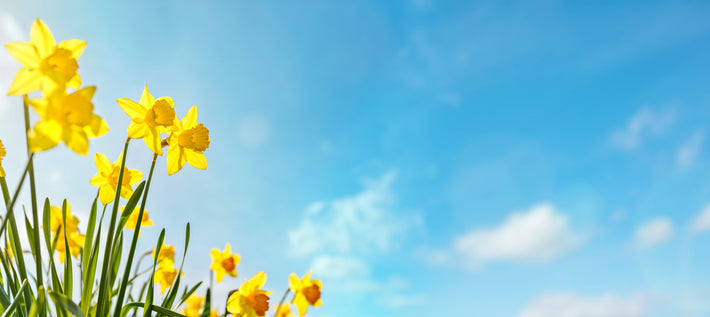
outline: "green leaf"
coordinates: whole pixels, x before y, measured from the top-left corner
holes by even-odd
[[[53,291],[49,291],[49,295],[56,304],[67,310],[72,314],[78,317],[83,317],[85,316],[81,310],[78,305],[76,305],[73,301],[63,294]]]
[[[152,271],[149,284],[145,303],[144,304],[144,317],[148,317],[151,316],[153,304],[154,288],[154,282],[155,270],[157,263],[161,247],[164,241],[165,229],[163,228],[159,236],[158,240],[157,245],[154,252]]]
[[[12,302],[3,313],[0,317],[6,317],[11,316],[14,312],[14,311],[20,304],[22,293],[27,287],[27,280],[25,279],[20,287],[18,292]]]

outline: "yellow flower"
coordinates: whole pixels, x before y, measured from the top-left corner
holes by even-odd
[[[60,142],[64,142],[70,149],[79,154],[86,155],[89,147],[88,139],[102,136],[110,129],[104,120],[93,112],[94,106],[91,100],[97,87],[89,86],[69,94],[63,89],[55,91],[47,97],[27,100],[37,112],[42,119],[36,124],[30,133],[30,147],[33,152],[48,150],[54,147]]]
[[[132,138],[142,138],[150,149],[155,153],[159,155],[163,155],[160,134],[168,131],[177,121],[174,109],[174,101],[169,97],[161,97],[156,99],[147,91],[147,83],[138,104],[127,98],[121,98],[117,100],[117,103],[132,120],[128,128],[128,135]]]
[[[219,316],[216,309],[212,309],[210,312],[210,317],[219,317]]]
[[[105,155],[100,153],[96,153],[94,158],[98,173],[90,181],[91,185],[99,187],[99,197],[102,203],[105,205],[113,201],[114,199],[120,173],[122,155],[112,164]],[[124,171],[120,194],[124,199],[129,199],[133,192],[132,186],[139,183],[143,176],[141,171],[124,168]]]
[[[250,281],[245,281],[239,288],[238,290],[230,295],[227,301],[227,308],[228,312],[236,316],[245,317],[249,317],[264,316],[269,307],[269,296],[272,292],[262,290],[261,288],[265,284],[266,278],[266,274],[263,272],[259,272],[252,277]]]
[[[288,304],[280,306],[277,310],[276,317],[293,317],[293,315]]]
[[[185,302],[186,305],[183,311],[183,314],[188,317],[200,317],[200,310],[201,310],[205,300],[205,297],[201,297],[196,295],[197,294],[192,294]]]
[[[77,60],[82,54],[86,45],[85,41],[74,39],[55,44],[55,40],[50,30],[40,19],[36,19],[31,28],[29,43],[19,42],[7,43],[6,47],[10,54],[24,66],[17,74],[9,90],[7,95],[24,95],[41,88],[46,94],[60,88],[68,87],[76,89],[81,86],[81,79],[77,72],[78,66]]]
[[[237,254],[231,254],[231,245],[227,243],[223,252],[216,248],[211,250],[211,256],[213,261],[210,267],[215,273],[217,282],[221,282],[225,274],[227,274],[233,277],[237,277],[237,272],[236,267],[240,261],[240,256]]]
[[[79,219],[71,214],[71,208],[68,202],[67,204],[66,225],[67,238],[70,254],[76,258],[84,245],[85,235],[79,233],[78,228]],[[59,259],[63,264],[65,256],[66,248],[64,237],[64,233],[62,211],[60,207],[50,206],[50,229],[52,233],[52,239],[54,239],[56,234],[57,240],[55,249],[59,254]]]
[[[182,120],[177,122],[173,128],[168,142],[169,146],[167,161],[168,174],[171,175],[181,170],[186,161],[195,168],[206,169],[207,163],[203,152],[208,148],[210,143],[209,134],[209,130],[202,124],[197,124],[197,113],[196,106],[193,106]]]
[[[155,271],[154,278],[155,283],[160,283],[161,293],[162,295],[168,287],[171,286],[176,276],[177,276],[178,270],[172,267],[168,266],[159,266],[159,268]]]
[[[293,303],[296,305],[300,316],[304,316],[309,305],[317,307],[321,305],[321,292],[322,284],[320,280],[311,280],[310,277],[311,273],[310,271],[301,279],[293,272],[289,277],[290,288],[294,293]]]
[[[2,167],[2,161],[6,155],[7,153],[5,148],[2,142],[2,140],[0,140],[0,177],[4,177],[7,175]]]
[[[175,247],[170,245],[164,244],[162,246],[158,255],[158,260],[159,266],[168,267],[172,267],[174,263]],[[153,257],[155,257],[155,250],[153,250]]]
[[[129,217],[126,222],[126,228],[133,230],[135,230],[138,220],[139,212],[140,210],[138,206],[136,206],[131,213]],[[153,222],[149,219],[148,215],[148,211],[144,209],[142,218],[141,223],[141,227],[153,226]],[[125,206],[120,208],[122,213],[125,208]],[[140,237],[140,231],[139,234]]]

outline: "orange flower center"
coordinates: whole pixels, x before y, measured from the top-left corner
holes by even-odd
[[[46,75],[52,75],[59,74],[64,81],[68,81],[77,74],[78,64],[75,58],[72,57],[72,52],[66,49],[58,48],[52,54],[43,59],[40,63],[40,71]]]
[[[269,307],[269,302],[268,304],[269,297],[264,294],[255,294],[251,293],[246,298],[246,302],[255,312],[259,316],[264,316],[266,311],[268,311]]]
[[[199,124],[193,128],[186,130],[181,132],[178,138],[178,144],[182,147],[190,149],[201,152],[206,150],[209,146],[210,142],[209,135],[209,131],[203,124]]]
[[[230,256],[231,257],[226,258],[221,261],[221,265],[225,270],[229,272],[235,269],[235,263],[234,258]]]
[[[115,189],[118,185],[118,181],[120,170],[120,166],[114,166],[111,173],[107,178],[107,179],[110,185],[112,185]],[[124,169],[124,172],[122,182],[122,186],[129,186],[131,172],[127,169]]]
[[[91,123],[93,116],[93,111],[94,107],[91,101],[78,94],[70,94],[63,98],[60,103],[60,110],[64,115],[66,122],[70,125],[74,125],[83,127],[88,125]]]
[[[176,117],[175,111],[168,101],[164,99],[158,99],[154,104],[146,113],[145,117],[145,121],[150,127],[161,126],[168,126],[172,125]]]
[[[309,303],[309,304],[313,305],[320,299],[321,293],[319,286],[315,284],[310,285],[312,286],[304,287],[302,291],[304,293],[303,294]]]

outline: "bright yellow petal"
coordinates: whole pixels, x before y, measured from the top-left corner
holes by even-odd
[[[55,41],[51,32],[47,26],[40,19],[36,19],[31,28],[30,37],[30,42],[36,47],[39,54],[43,58],[50,54],[54,52],[55,46]]]
[[[107,124],[104,119],[95,114],[94,113],[91,123],[83,128],[89,138],[96,138],[101,136],[108,132],[109,128]]]
[[[155,153],[159,155],[163,154],[161,143],[160,136],[156,128],[149,128],[147,133],[143,138],[143,139],[148,147]]]
[[[70,149],[76,153],[83,155],[87,155],[89,146],[88,142],[88,138],[85,132],[81,129],[65,129],[63,135],[63,140]]]
[[[145,137],[148,133],[148,128],[147,124],[143,123],[137,123],[133,121],[129,124],[127,131],[129,137],[136,139]]]
[[[30,144],[30,149],[34,152],[42,151],[50,149],[57,145],[62,140],[62,128],[56,121],[50,120],[43,120],[38,122],[29,134]]]
[[[96,90],[96,86],[87,86],[76,91],[71,94],[72,95],[76,94],[79,95],[88,100],[92,99],[94,95]]]
[[[35,48],[32,44],[28,43],[18,42],[13,42],[5,45],[5,46],[10,54],[12,56],[24,66],[31,68],[37,68],[39,65],[40,59],[37,52]]]
[[[128,170],[130,171],[130,175],[129,184],[131,185],[135,185],[139,183],[143,177],[143,173],[137,170]],[[126,185],[128,184],[123,184]]]
[[[112,171],[112,165],[108,158],[103,154],[97,152],[94,157],[94,160],[97,167],[97,170],[102,174],[107,175],[111,173]]]
[[[140,99],[139,103],[147,108],[148,108],[152,107],[155,102],[155,100],[153,96],[149,93],[147,87],[147,83],[146,83]]]
[[[296,306],[299,313],[299,316],[304,316],[306,312],[308,307],[308,303],[307,300],[303,294],[299,293],[294,296],[294,297],[293,301]]]
[[[100,187],[99,192],[99,197],[102,203],[105,205],[113,201],[115,196],[115,191],[110,185],[106,184]]]
[[[217,282],[221,282],[223,280],[225,273],[226,272],[222,269],[218,270],[215,270],[215,278]]]
[[[265,284],[267,276],[266,276],[265,272],[261,271],[261,272],[256,273],[249,282],[256,285],[260,288]]]
[[[193,128],[197,123],[197,113],[196,106],[193,105],[189,110],[185,117],[181,120],[182,125],[182,129],[186,130],[189,129]]]
[[[41,81],[42,79],[42,75],[38,69],[21,68],[17,73],[8,91],[8,95],[24,95],[37,90],[40,88]]]
[[[231,254],[231,245],[230,243],[226,243],[225,248],[223,252],[223,255],[228,256]]]
[[[96,174],[90,181],[90,184],[94,186],[100,186],[106,183],[107,181],[105,177],[99,173],[100,174]]]
[[[72,40],[67,40],[62,42],[58,44],[58,47],[66,49],[72,52],[72,56],[74,59],[78,59],[83,53],[84,50],[86,46],[86,42],[81,40],[75,39],[70,39]]]
[[[47,107],[48,101],[46,98],[36,98],[32,99],[28,98],[25,98],[26,101],[43,119],[46,114],[45,112]]]
[[[182,149],[178,146],[173,146],[171,145],[168,150],[167,155],[167,164],[168,175],[172,175],[178,172],[183,168],[185,161],[184,157],[182,155]]]
[[[81,78],[78,74],[76,75],[75,75],[65,83],[66,86],[70,88],[77,89],[81,86]]]
[[[200,169],[206,169],[207,165],[206,159],[203,153],[189,149],[184,149],[184,155],[187,162],[194,167]]]
[[[294,292],[298,292],[300,290],[301,286],[301,282],[298,276],[294,273],[293,273],[289,275],[289,285],[290,289]]]
[[[147,110],[144,106],[133,101],[127,98],[121,98],[117,100],[118,104],[131,119],[138,119],[141,123],[143,119]]]
[[[5,171],[2,167],[1,165],[0,168],[0,177],[6,177],[6,175]]]

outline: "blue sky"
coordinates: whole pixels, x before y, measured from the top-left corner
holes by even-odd
[[[80,38],[89,43],[79,62],[83,82],[97,85],[96,110],[113,128],[107,136],[91,142],[91,150],[116,158],[129,120],[114,101],[122,97],[137,99],[145,81],[154,96],[172,96],[180,117],[194,104],[211,134],[207,172],[188,168],[169,178],[161,161],[147,208],[158,226],[145,230],[146,250],[164,225],[169,242],[180,248],[184,224],[191,222],[193,243],[188,253],[187,279],[207,278],[208,250],[228,242],[242,255],[239,277],[217,285],[222,294],[261,269],[269,275],[267,286],[279,297],[291,272],[305,273],[311,267],[324,281],[324,305],[310,316],[423,316],[427,315],[557,317],[710,316],[710,255],[710,208],[710,161],[707,154],[709,110],[710,5],[704,2],[644,1],[589,3],[554,1],[234,1],[124,1],[111,3],[82,1],[4,1],[0,11],[1,41],[27,40],[32,19],[40,16],[59,39]],[[67,196],[81,218],[95,192],[87,182],[95,173],[91,155],[80,158],[62,146],[37,158],[41,192],[55,201]],[[2,98],[0,134],[10,153],[4,165],[8,171],[24,163],[13,150],[22,149],[19,99]],[[151,154],[137,141],[129,154],[129,166],[147,171]],[[0,83],[6,87],[19,67],[4,50],[0,55]]]

